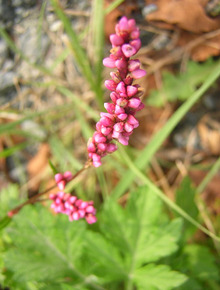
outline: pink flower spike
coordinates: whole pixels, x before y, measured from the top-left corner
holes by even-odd
[[[134,79],[138,79],[144,77],[146,75],[146,71],[142,69],[137,69],[131,72],[131,75]]]
[[[115,68],[116,67],[115,62],[116,61],[112,58],[109,57],[105,58],[103,60],[103,65],[110,68]]]
[[[111,34],[109,38],[110,38],[110,41],[113,46],[121,46],[124,42],[123,38],[120,36],[116,34]]]
[[[135,55],[137,51],[135,47],[129,44],[124,44],[122,47],[122,51],[125,56],[125,57],[129,58],[134,55]]]

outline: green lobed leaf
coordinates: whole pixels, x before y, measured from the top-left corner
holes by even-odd
[[[90,258],[93,262],[93,269],[96,275],[101,277],[105,282],[109,281],[118,280],[122,280],[126,278],[126,272],[123,266],[123,262],[118,249],[108,241],[104,237],[98,233],[92,232],[87,232],[85,238],[87,243],[85,245],[86,251]]]
[[[171,222],[168,221],[166,216],[162,213],[161,202],[159,198],[151,193],[149,189],[146,187],[141,187],[135,192],[131,193],[125,209],[122,208],[110,199],[106,203],[101,218],[102,220],[101,229],[104,235],[118,250],[123,258],[124,268],[126,270],[128,279],[133,276],[134,270],[149,262],[157,261],[161,258],[169,255],[175,252],[178,247],[177,243],[181,235],[182,221],[181,219],[176,219]]]
[[[138,290],[169,290],[179,286],[186,281],[187,277],[186,276],[175,271],[172,271],[168,266],[162,265],[149,264],[141,268],[136,270],[134,273],[134,280]]]
[[[7,269],[13,272],[13,279],[16,281],[26,282],[31,281],[49,281],[53,283],[68,276],[71,282],[73,278],[75,283],[80,281],[84,281],[87,279],[77,265],[80,260],[84,241],[83,237],[85,232],[85,223],[82,221],[70,223],[68,220],[67,216],[61,215],[54,216],[46,209],[39,205],[37,206],[27,206],[18,215],[14,217],[14,226],[8,229],[8,234],[14,243],[15,247],[12,247],[5,255],[5,262]]]

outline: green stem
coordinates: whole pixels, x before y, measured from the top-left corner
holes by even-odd
[[[134,162],[135,167],[140,170],[146,168],[150,161],[153,156],[173,130],[184,116],[192,107],[203,95],[208,88],[216,81],[220,74],[220,63],[218,63],[216,69],[212,71],[210,75],[200,88],[189,98],[183,103],[167,122],[162,129],[157,132],[145,148]],[[112,197],[118,199],[129,187],[135,179],[135,175],[133,171],[127,170],[117,185],[112,193]]]
[[[197,189],[197,191],[201,193],[202,192],[203,192],[208,184],[214,176],[217,173],[220,168],[220,156],[211,168],[205,177],[200,184]]]

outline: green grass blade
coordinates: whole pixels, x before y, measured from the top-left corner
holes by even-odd
[[[179,122],[190,109],[202,96],[205,92],[217,79],[220,75],[220,63],[218,63],[216,67],[212,72],[205,82],[201,86],[188,100],[183,103],[167,122],[161,130],[155,134],[151,140],[145,148],[140,154],[134,162],[136,167],[141,170],[147,167],[152,157],[157,151],[163,143]],[[112,197],[116,199],[120,197],[129,187],[134,180],[135,179],[135,175],[133,171],[127,170],[124,174],[120,181],[116,186],[112,193]]]
[[[51,0],[52,5],[57,15],[62,22],[65,30],[70,40],[70,44],[76,60],[79,66],[84,77],[86,78],[90,85],[92,90],[96,93],[97,93],[97,88],[95,80],[93,71],[92,70],[91,65],[87,56],[84,50],[81,45],[78,37],[74,30],[72,28],[71,23],[67,16],[65,14],[62,9],[59,5],[57,0]]]
[[[203,192],[206,187],[211,180],[218,171],[220,168],[220,156],[211,168],[205,177],[200,184],[197,189],[197,191],[201,193],[202,192]]]
[[[24,148],[30,144],[28,142],[24,142],[22,143],[21,143],[9,148],[7,148],[0,152],[0,158],[5,158],[12,155],[13,154],[18,151]]]
[[[102,64],[104,53],[104,17],[103,0],[94,0],[93,3],[92,24],[91,26],[92,30],[91,32],[93,37],[93,46],[94,48],[93,53],[94,57],[96,78],[97,92],[96,98],[99,104],[103,106],[103,95],[102,84],[102,80],[103,62]]]
[[[120,4],[124,2],[124,0],[116,0],[112,2],[105,10],[105,14],[109,14],[111,12],[120,5]]]

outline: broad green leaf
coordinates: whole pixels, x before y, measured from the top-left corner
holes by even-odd
[[[90,257],[93,262],[93,267],[96,275],[99,276],[106,281],[121,280],[125,279],[127,275],[123,266],[123,262],[118,249],[113,246],[110,242],[106,240],[103,236],[98,233],[92,232],[87,232],[85,237],[86,241],[85,247],[87,253]]]
[[[175,271],[173,271],[167,266],[163,265],[159,265],[149,264],[135,271],[133,279],[136,285],[138,290],[169,290],[179,286],[186,281],[187,277],[186,276]]]
[[[9,221],[4,217],[6,216],[8,211],[22,202],[22,199],[19,199],[19,190],[18,185],[14,184],[10,184],[9,186],[3,189],[0,193],[0,221],[3,217],[4,219],[4,221],[2,220],[3,223]],[[0,223],[1,225],[1,221]]]
[[[152,194],[147,187],[143,187],[130,195],[129,200],[124,210],[110,199],[106,204],[102,216],[102,221],[101,229],[106,238],[114,244],[122,254],[124,258],[124,264],[129,276],[132,275],[132,271],[136,268],[142,265],[153,261],[157,261],[161,258],[169,255],[175,252],[178,248],[177,243],[180,237],[182,225],[182,220],[178,219],[169,222],[163,213],[161,215],[161,202],[158,197]]]
[[[5,255],[5,262],[7,269],[13,272],[13,278],[17,281],[43,281],[50,281],[54,283],[58,279],[59,281],[67,277],[75,283],[86,280],[86,277],[77,266],[81,258],[84,241],[83,237],[85,233],[85,223],[80,221],[69,223],[67,216],[61,215],[57,215],[55,216],[46,209],[40,205],[36,206],[26,206],[18,215],[13,218],[15,222],[13,227],[8,229],[8,233],[10,237],[14,242],[15,247],[12,247]]]

